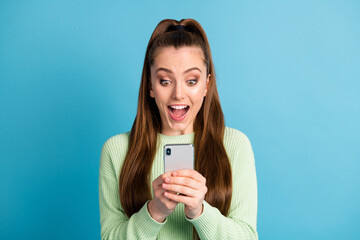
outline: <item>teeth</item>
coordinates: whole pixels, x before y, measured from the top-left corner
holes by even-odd
[[[188,106],[182,105],[184,106],[170,106],[171,108],[176,109],[183,109],[187,107]]]

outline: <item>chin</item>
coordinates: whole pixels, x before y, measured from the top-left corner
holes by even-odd
[[[182,123],[177,123],[169,125],[166,131],[168,132],[172,132],[176,134],[176,133],[180,133],[180,135],[185,134],[186,134],[186,132],[189,128],[188,124]]]
[[[169,131],[170,130],[175,131],[184,131],[188,128],[187,127],[182,125],[183,124],[179,125],[181,124],[177,124],[174,126],[170,127]]]

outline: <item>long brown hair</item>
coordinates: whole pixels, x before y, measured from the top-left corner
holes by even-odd
[[[199,23],[193,19],[183,19],[179,21],[171,19],[165,19],[160,22],[155,29],[149,41],[146,52],[139,91],[137,114],[131,130],[128,151],[120,172],[119,191],[121,204],[128,217],[139,211],[146,201],[151,199],[150,173],[157,146],[157,135],[161,130],[161,121],[159,112],[154,99],[150,95],[150,68],[153,63],[156,50],[163,47],[172,47],[179,48],[185,46],[197,46],[201,48],[204,54],[204,59],[210,79],[206,96],[202,106],[197,115],[194,124],[195,136],[194,140],[195,152],[195,170],[205,177],[208,191],[204,199],[212,206],[218,208],[221,213],[226,216],[230,207],[232,192],[232,176],[230,163],[223,144],[223,138],[225,126],[223,113],[221,107],[216,85],[215,73],[209,44],[205,32]],[[178,25],[182,25],[184,30],[178,30]]]

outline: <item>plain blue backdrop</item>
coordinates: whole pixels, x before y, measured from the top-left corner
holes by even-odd
[[[1,156],[0,179],[0,239],[100,239],[100,230],[98,200],[98,172],[100,152],[103,144],[110,136],[130,130],[135,116],[139,84],[146,47],[151,34],[158,22],[165,18],[194,18],[202,24],[210,40],[218,83],[218,88],[227,126],[239,129],[249,137],[255,154],[258,183],[258,231],[260,239],[360,239],[360,146],[360,1],[172,1],[159,0],[147,1],[92,1],[78,0],[19,1],[1,0],[0,5],[0,145]]]

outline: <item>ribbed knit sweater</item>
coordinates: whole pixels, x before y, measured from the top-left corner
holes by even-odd
[[[209,239],[213,240],[222,239],[259,239],[256,229],[257,213],[257,185],[254,156],[250,141],[246,135],[236,129],[225,127],[223,142],[232,167],[233,190],[231,204],[228,216],[222,215],[218,209],[203,201],[203,213],[195,219],[188,219],[184,212],[184,205],[180,202],[173,213],[166,218],[165,222],[160,223],[153,219],[147,209],[148,200],[139,211],[128,218],[124,212],[119,199],[119,176],[121,167],[127,152],[129,140],[129,133],[118,134],[108,139],[103,146],[100,159],[99,180],[99,195],[101,234],[102,239],[158,239],[175,240],[192,239],[192,227],[195,227],[201,239]],[[194,133],[169,137],[158,133],[158,146],[151,172],[151,182],[164,172],[163,149],[165,144],[194,143]]]

